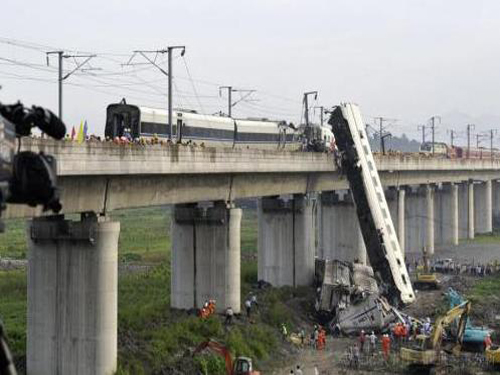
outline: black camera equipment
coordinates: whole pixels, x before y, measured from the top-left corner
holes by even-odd
[[[44,133],[56,139],[61,139],[65,136],[66,126],[50,111],[41,107],[26,108],[20,103],[9,105],[0,104],[0,215],[6,208],[6,203],[27,204],[31,206],[42,205],[44,211],[51,210],[56,213],[60,211],[62,207],[59,200],[59,194],[56,183],[56,161],[53,156],[29,151],[20,151],[21,137],[30,135],[32,128],[37,127]],[[17,375],[13,362],[12,357],[5,338],[3,327],[0,321],[0,375]],[[0,232],[4,232],[4,224],[0,220]],[[16,154],[16,137],[18,141],[18,148]]]
[[[35,106],[28,108],[19,103],[8,105],[0,104],[0,213],[6,209],[6,203],[21,204],[26,204],[30,206],[43,205],[43,211],[51,210],[57,214],[62,208],[59,198],[59,193],[56,182],[56,161],[54,157],[43,153],[36,153],[29,151],[20,151],[21,137],[30,135],[32,128],[37,127],[44,133],[56,139],[61,139],[65,136],[66,128],[60,119],[50,111],[44,108]],[[0,232],[4,230],[4,224],[0,220]],[[16,138],[18,138],[18,149],[16,154],[15,149]]]

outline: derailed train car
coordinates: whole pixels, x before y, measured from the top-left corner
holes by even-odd
[[[345,334],[357,333],[359,329],[381,331],[397,318],[397,312],[381,295],[372,268],[358,263],[351,263],[333,260],[316,259],[316,265],[315,280],[317,287],[316,303],[315,307],[320,319],[328,324],[332,330],[339,330]]]

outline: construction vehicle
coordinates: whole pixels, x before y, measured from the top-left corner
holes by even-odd
[[[500,366],[500,347],[497,345],[493,345],[490,347],[485,349],[485,355],[487,363],[491,365],[496,367]]]
[[[492,330],[487,327],[479,327],[472,324],[470,318],[467,318],[464,335],[463,336],[463,344],[476,349],[478,348],[482,348],[485,338],[487,335],[492,333]],[[452,308],[464,302],[465,300],[457,291],[450,287],[446,293],[451,309]],[[455,337],[457,328],[457,321],[452,326],[451,332]]]
[[[331,111],[328,123],[332,126],[337,150],[334,151],[335,163],[339,166],[340,172],[346,176],[355,206],[360,227],[370,263],[382,295],[386,297],[389,302],[396,306],[410,304],[415,300],[412,284],[405,264],[384,192],[369,143],[369,139],[366,132],[365,125],[357,105],[346,103],[336,107]]]
[[[225,362],[226,370],[226,375],[260,375],[260,372],[253,370],[252,359],[250,358],[241,356],[236,358],[234,361],[229,351],[224,345],[212,340],[211,340],[200,343],[193,353],[193,356],[200,353],[204,350],[207,349],[220,356],[224,358]]]
[[[424,247],[422,251],[423,257],[423,265],[421,268],[417,267],[416,274],[416,279],[414,282],[414,287],[417,289],[439,289],[440,285],[439,286],[439,281],[436,274],[430,271],[428,255],[426,247]]]
[[[470,312],[471,305],[469,301],[464,302],[448,311],[445,315],[438,317],[433,327],[432,333],[429,335],[421,334],[417,336],[411,347],[402,347],[400,353],[401,359],[406,362],[412,367],[429,371],[440,364],[441,351],[442,349],[455,355],[460,353],[463,340],[463,336],[465,329],[466,322]],[[457,334],[451,348],[443,348],[442,345],[443,334],[445,333],[445,328],[457,319],[459,317],[459,322]]]

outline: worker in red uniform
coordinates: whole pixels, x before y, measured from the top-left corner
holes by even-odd
[[[363,354],[364,352],[364,346],[366,341],[366,337],[364,329],[363,331],[362,329],[359,335],[359,343],[360,353]]]
[[[391,343],[390,338],[388,334],[384,334],[381,341],[384,359],[387,361],[388,361],[390,353],[390,345]]]
[[[483,343],[484,347],[484,351],[485,350],[491,347],[492,346],[492,342],[490,334],[487,334],[484,339]]]

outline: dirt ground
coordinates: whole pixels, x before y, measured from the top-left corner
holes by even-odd
[[[262,373],[280,375],[291,374],[291,370],[300,364],[304,375],[315,375],[315,366],[321,375],[353,374],[366,374],[370,373],[389,374],[411,373],[397,360],[397,350],[393,354],[392,363],[388,365],[382,360],[380,350],[374,357],[366,356],[362,363],[362,370],[355,370],[346,365],[345,354],[350,346],[357,342],[356,338],[334,338],[330,336],[327,340],[327,348],[323,351],[317,351],[309,347],[288,349],[289,353],[284,359],[261,369]],[[420,291],[416,292],[417,299],[415,303],[405,308],[404,312],[420,318],[435,317],[443,307],[443,294],[450,286],[462,293],[466,293],[479,278],[466,275],[450,275],[444,274],[439,276],[442,285],[440,290]],[[472,244],[468,243],[453,247],[445,247],[437,248],[434,258],[453,258],[456,262],[467,263],[485,263],[496,260],[500,260],[500,244]],[[420,258],[420,254],[409,253],[406,257],[410,260]],[[478,370],[469,371],[465,368],[465,372],[453,371],[455,375],[459,373],[483,373]],[[478,354],[466,354],[466,361]]]

